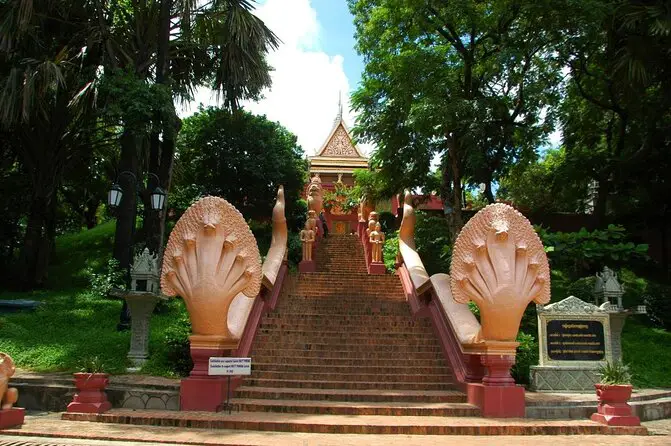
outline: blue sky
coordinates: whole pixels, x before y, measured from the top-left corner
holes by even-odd
[[[322,27],[322,35],[321,44],[323,51],[329,54],[341,54],[344,58],[344,70],[350,82],[350,86],[355,89],[360,79],[360,75],[363,70],[364,66],[362,58],[357,54],[354,48],[355,46],[353,18],[349,11],[345,0],[313,0],[311,3],[317,12],[317,16]]]

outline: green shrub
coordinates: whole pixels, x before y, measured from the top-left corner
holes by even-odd
[[[530,366],[538,364],[539,355],[538,352],[538,344],[534,336],[520,331],[518,334],[517,340],[520,344],[517,349],[516,360],[515,364],[511,369],[511,373],[513,377],[518,384],[529,384],[530,372]]]
[[[617,267],[647,260],[648,245],[642,244],[637,245],[632,242],[628,241],[628,235],[623,227],[618,225],[609,225],[607,229],[601,230],[588,231],[584,228],[577,232],[566,233],[560,232],[551,232],[541,228],[536,229],[544,244],[551,264],[551,268],[563,270],[569,277],[575,280],[599,271],[606,265]]]
[[[418,253],[429,275],[440,273],[446,273],[449,271],[451,256],[451,245],[452,241],[449,228],[446,219],[441,217],[428,216],[425,212],[418,211],[415,230],[415,240]]]
[[[650,319],[653,323],[667,330],[671,330],[671,286],[667,285],[650,282],[647,287],[646,293],[644,297],[644,302],[647,308],[647,312]]]
[[[102,298],[108,297],[112,289],[117,288],[126,288],[126,273],[120,266],[118,260],[110,257],[106,263],[105,271],[99,273],[90,267],[86,270],[89,276],[90,286],[90,290],[93,295]]]
[[[302,244],[298,233],[289,232],[288,239],[287,246],[288,244],[288,259],[289,267],[293,268],[297,266],[302,259]]]
[[[645,297],[648,286],[648,280],[637,275],[627,268],[622,268],[618,273],[619,282],[624,286],[623,303],[624,308],[632,308],[638,305],[643,305],[645,302]]]
[[[564,299],[570,295],[568,289],[571,283],[572,282],[568,278],[564,272],[558,269],[551,269],[551,300],[554,302]]]
[[[398,238],[398,232],[396,232],[386,238],[383,248],[383,260],[387,271],[391,272],[395,272],[396,259],[399,251]]]
[[[191,325],[188,314],[183,313],[178,316],[173,324],[166,328],[165,333],[166,356],[172,366],[172,370],[179,376],[187,376],[193,367],[193,363],[191,358],[190,351],[189,337],[191,330]]]
[[[593,276],[580,278],[569,285],[567,291],[569,296],[574,296],[586,302],[590,302],[594,301],[594,288],[596,280],[596,276]]]

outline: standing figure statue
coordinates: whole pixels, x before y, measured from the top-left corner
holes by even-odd
[[[371,258],[372,262],[378,263],[382,263],[382,250],[384,245],[385,237],[384,233],[381,230],[381,226],[378,221],[369,235],[369,240],[371,244],[371,251],[372,249]]]
[[[369,237],[370,233],[375,230],[375,227],[378,221],[378,213],[374,211],[373,211],[369,213],[368,227],[366,232]]]
[[[0,352],[0,410],[6,410],[11,409],[18,399],[18,389],[8,387],[9,379],[15,374],[15,367],[12,359],[9,355]]]
[[[305,228],[300,233],[300,239],[302,243],[302,261],[312,261],[312,256],[313,246],[315,239],[315,233],[314,229],[310,226],[310,222],[306,220]]]

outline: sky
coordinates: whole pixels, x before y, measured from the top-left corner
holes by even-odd
[[[266,115],[271,121],[277,121],[298,136],[299,143],[307,155],[313,155],[320,149],[331,130],[338,111],[339,96],[342,96],[343,116],[350,129],[354,124],[354,116],[350,110],[349,95],[357,86],[363,67],[363,60],[355,51],[354,29],[351,16],[345,0],[259,0],[255,12],[282,41],[281,46],[267,57],[274,70],[271,74],[273,83],[272,88],[263,93],[264,98],[258,102],[247,102],[242,105],[252,113]],[[199,90],[195,99],[180,115],[187,116],[196,111],[200,102],[204,105],[216,105],[216,99],[209,90]],[[363,152],[369,152],[370,148],[362,145]]]

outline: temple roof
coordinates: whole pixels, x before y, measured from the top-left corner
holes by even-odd
[[[310,172],[329,173],[350,172],[356,169],[368,167],[368,160],[353,141],[349,130],[342,117],[342,108],[341,106],[335,121],[334,125],[329,135],[320,149],[315,156],[310,157]]]

